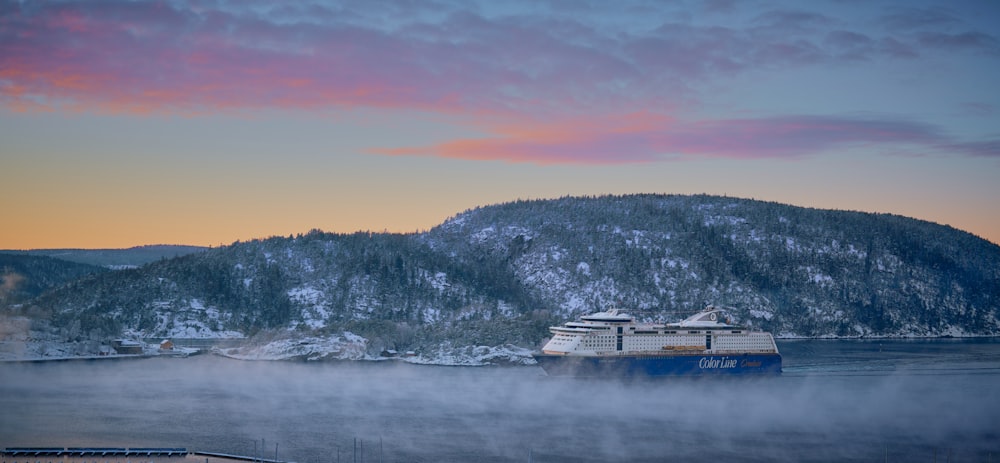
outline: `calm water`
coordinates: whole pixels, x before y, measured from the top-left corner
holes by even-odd
[[[20,364],[0,363],[0,446],[186,447],[195,450],[251,455],[263,437],[270,458],[277,443],[279,459],[310,463],[337,462],[353,462],[355,438],[363,445],[364,461],[498,461],[564,462],[569,461],[905,461],[1000,462],[1000,340],[880,341],[791,341],[778,343],[786,360],[782,377],[749,379],[665,379],[653,381],[582,380],[546,377],[539,368],[471,368],[414,366],[402,364],[244,362],[205,355],[182,359],[103,360]]]

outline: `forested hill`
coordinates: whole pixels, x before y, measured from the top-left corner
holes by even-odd
[[[23,302],[38,296],[47,290],[78,279],[90,274],[103,272],[108,270],[101,267],[43,256],[12,254],[0,252],[0,311],[6,306]]]
[[[466,211],[427,232],[415,234],[330,234],[314,231],[301,236],[244,242],[125,270],[94,275],[23,305],[51,314],[55,332],[75,339],[100,339],[130,331],[150,336],[208,336],[226,331],[249,335],[290,330],[310,335],[348,331],[368,338],[369,349],[412,349],[447,343],[454,346],[514,344],[533,348],[548,335],[546,327],[581,314],[614,306],[648,319],[675,320],[708,304],[726,306],[738,321],[785,336],[888,336],[995,335],[1000,333],[1000,247],[975,236],[949,227],[893,215],[811,209],[760,201],[710,196],[636,195],[513,202]]]

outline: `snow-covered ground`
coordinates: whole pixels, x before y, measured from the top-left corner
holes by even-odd
[[[140,343],[142,347],[142,354],[117,354],[110,346],[92,342],[62,342],[55,340],[25,339],[23,340],[6,340],[0,341],[0,361],[33,361],[83,359],[98,359],[140,357],[165,356],[184,357],[200,353],[201,349],[186,347],[175,347],[170,350],[160,350],[157,344]]]
[[[257,344],[249,342],[242,346],[231,348],[215,348],[212,352],[226,357],[244,360],[290,360],[294,359],[315,360],[362,360],[367,358],[365,352],[367,345],[367,339],[347,332],[340,335],[293,337],[287,337]]]
[[[535,363],[530,350],[511,345],[499,346],[453,346],[447,342],[428,352],[417,352],[407,355],[388,357],[374,356],[366,353],[368,341],[364,338],[348,332],[341,335],[294,337],[273,340],[258,344],[249,344],[236,348],[213,349],[213,353],[231,358],[246,360],[351,360],[362,361],[395,360],[416,364],[463,366],[506,365],[531,365]]]
[[[367,340],[350,332],[339,335],[292,337],[256,344],[251,341],[239,347],[213,348],[210,353],[234,359],[247,360],[298,360],[317,361],[328,360],[371,361],[396,360],[414,364],[460,366],[511,365],[535,365],[530,350],[511,345],[497,346],[453,346],[449,343],[444,343],[433,350],[392,357],[379,357],[366,353]],[[160,351],[157,344],[143,344],[143,354],[129,355],[116,354],[113,350],[102,354],[100,347],[75,343],[59,342],[55,340],[0,340],[0,361],[29,361],[75,359],[135,357],[160,355],[185,356],[198,353],[199,349],[176,347],[171,351]]]
[[[532,365],[537,364],[531,355],[531,350],[511,345],[497,346],[470,346],[454,347],[446,343],[439,346],[436,351],[418,354],[414,356],[401,357],[401,360],[409,363],[437,365],[466,366],[507,365]]]

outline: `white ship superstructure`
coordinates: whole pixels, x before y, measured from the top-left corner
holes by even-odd
[[[752,331],[725,322],[721,311],[710,306],[705,310],[678,323],[660,324],[640,324],[630,315],[620,313],[615,309],[583,316],[580,321],[569,322],[564,325],[550,328],[553,336],[543,349],[543,353],[551,355],[573,355],[592,356],[615,355],[665,355],[687,353],[731,354],[742,353],[778,353],[772,334],[766,332]]]
[[[541,354],[534,356],[546,370],[560,370],[568,362],[556,359],[597,359],[606,364],[618,359],[631,370],[641,369],[645,374],[677,374],[702,373],[706,370],[725,370],[729,373],[754,372],[780,372],[781,359],[773,336],[766,332],[749,330],[728,322],[723,311],[709,305],[705,310],[676,323],[637,323],[634,317],[614,309],[583,316],[578,320],[549,328],[553,336],[544,346]],[[589,368],[595,369],[599,364],[590,361]],[[581,360],[572,365],[587,366]]]

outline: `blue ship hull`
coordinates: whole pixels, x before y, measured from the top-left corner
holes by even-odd
[[[536,354],[534,358],[547,374],[553,376],[614,377],[669,376],[697,376],[720,375],[732,376],[749,375],[776,375],[782,373],[781,354],[682,355],[662,356],[606,356],[594,357]]]

